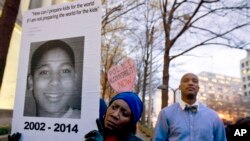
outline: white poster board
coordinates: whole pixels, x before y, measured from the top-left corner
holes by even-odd
[[[84,140],[84,135],[91,130],[97,129],[95,121],[98,117],[99,111],[100,82],[101,26],[101,1],[97,0],[81,0],[73,2],[42,8],[30,10],[24,14],[22,26],[22,37],[20,53],[15,101],[12,125],[12,133],[18,132],[22,133],[21,141],[60,141],[67,141],[71,140],[78,141]],[[64,46],[71,49],[60,49]]]

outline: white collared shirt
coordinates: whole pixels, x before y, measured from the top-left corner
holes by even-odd
[[[181,99],[179,103],[181,107],[182,110],[184,110],[186,105],[191,106],[197,106],[197,110],[199,110],[199,103],[196,99],[196,102],[191,105],[185,102]]]

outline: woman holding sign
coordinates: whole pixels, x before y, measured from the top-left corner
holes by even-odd
[[[99,129],[99,131],[94,130],[85,135],[85,137],[86,141],[142,141],[141,139],[134,135],[134,133],[137,121],[139,120],[143,111],[143,104],[139,97],[135,93],[131,92],[121,92],[114,96],[109,103],[108,109],[107,110],[104,116],[103,121],[97,120],[97,124]]]

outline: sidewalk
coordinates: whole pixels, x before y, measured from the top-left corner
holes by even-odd
[[[8,141],[8,135],[0,135],[0,141]]]

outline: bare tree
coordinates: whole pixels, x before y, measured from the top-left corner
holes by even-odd
[[[1,17],[0,18],[0,69],[0,89],[1,87],[4,71],[4,69],[6,64],[6,60],[8,52],[10,41],[13,29],[14,29],[14,27],[18,12],[20,3],[20,0],[6,0],[3,8]]]
[[[150,119],[150,111],[149,107],[151,106],[146,106],[146,95],[152,95],[152,89],[157,87],[153,83],[154,79],[150,79],[156,76],[154,72],[158,71],[159,67],[157,65],[157,61],[154,60],[158,59],[153,55],[153,51],[156,51],[156,45],[155,40],[157,40],[157,36],[156,36],[159,29],[157,25],[159,24],[159,14],[157,14],[158,9],[154,8],[148,0],[145,5],[137,9],[137,14],[130,15],[126,21],[131,24],[129,24],[129,32],[126,39],[130,40],[128,44],[132,50],[137,62],[137,67],[138,73],[136,85],[136,92],[142,94],[142,101],[144,104],[144,110],[142,114],[141,120],[141,124],[145,125],[146,123],[146,114],[148,113],[147,117],[147,121],[151,120]],[[148,105],[151,104],[151,98]]]
[[[106,40],[102,42],[102,54],[101,59],[102,57],[101,75],[101,87],[102,85],[101,97],[109,100],[115,93],[115,92],[110,85],[108,81],[108,71],[112,66],[117,64],[123,57],[124,55],[122,54],[125,54],[122,47],[124,46],[122,44],[123,40],[115,35],[111,35],[112,38],[108,39],[104,39]]]
[[[103,10],[104,12],[102,18],[102,49],[101,56],[102,60],[101,73],[101,97],[106,99],[109,100],[115,93],[115,92],[109,84],[108,82],[107,73],[110,68],[114,65],[118,63],[123,58],[127,55],[127,54],[124,47],[124,38],[122,34],[126,29],[127,31],[126,25],[122,20],[123,17],[142,5],[144,3],[136,0],[123,1],[113,0],[109,1],[105,0],[102,0]]]
[[[245,30],[250,24],[249,18],[249,14],[248,10],[250,5],[249,1],[239,0],[241,1],[225,0],[171,0],[173,1],[165,0],[160,0],[159,3],[160,7],[165,40],[164,47],[164,53],[163,76],[162,81],[163,85],[167,87],[166,89],[162,89],[162,108],[168,105],[168,92],[169,74],[169,70],[170,62],[174,59],[196,48],[204,46],[208,47],[212,45],[243,49],[249,44],[244,41],[244,37],[238,39],[237,36],[240,37],[240,30]]]

